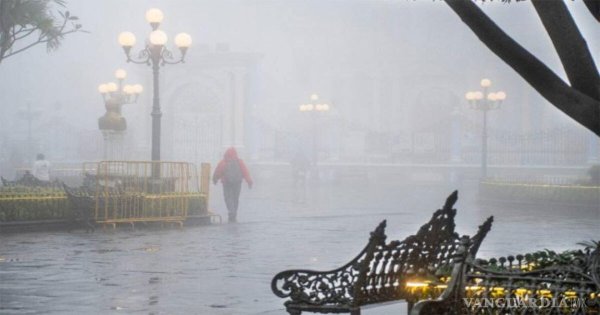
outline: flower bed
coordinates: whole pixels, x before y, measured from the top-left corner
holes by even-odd
[[[5,186],[0,188],[0,222],[32,221],[55,220],[73,220],[75,217],[74,208],[69,202],[64,191],[58,188],[52,187]],[[207,215],[207,208],[206,195],[198,193],[190,193],[183,197],[187,205],[187,216],[198,216]],[[146,207],[150,211],[154,208],[159,209],[159,200],[171,199],[169,197],[181,197],[181,195],[171,194],[163,194],[159,199],[153,200],[146,200]]]
[[[73,218],[73,213],[65,195],[64,191],[53,187],[39,187],[14,186],[10,187],[0,187],[0,222],[21,221],[52,220]]]

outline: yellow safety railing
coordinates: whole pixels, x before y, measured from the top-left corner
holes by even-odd
[[[103,161],[97,163],[96,168],[86,164],[85,169],[90,170],[95,168],[96,178],[96,196],[95,221],[102,224],[109,224],[143,222],[177,222],[181,224],[188,216],[192,203],[195,211],[198,207],[202,208],[200,215],[209,215],[207,207],[210,170],[210,164],[202,164],[201,169],[202,178],[198,177],[196,168],[193,164],[184,162],[146,161]]]

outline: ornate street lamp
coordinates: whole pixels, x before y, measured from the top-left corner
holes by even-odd
[[[153,8],[147,11],[145,16],[153,31],[150,34],[146,45],[137,55],[137,57],[132,57],[130,53],[136,41],[135,35],[130,32],[123,32],[119,34],[118,41],[123,48],[127,58],[127,62],[132,62],[138,64],[145,64],[152,66],[153,74],[153,103],[151,117],[152,115],[152,151],[151,155],[152,161],[160,161],[161,112],[159,94],[159,67],[168,64],[172,64],[183,63],[185,55],[192,42],[191,36],[185,33],[180,33],[175,36],[175,44],[179,49],[181,54],[178,59],[174,58],[173,53],[165,46],[168,40],[167,34],[158,28],[164,17],[161,10]],[[159,177],[158,171],[153,169],[153,177]]]
[[[105,115],[99,119],[99,128],[102,130],[110,130],[121,131],[126,129],[125,119],[121,115],[121,109],[123,105],[137,102],[139,94],[143,91],[143,87],[139,84],[131,85],[124,85],[123,82],[127,75],[126,71],[122,69],[117,69],[115,72],[115,77],[119,83],[112,82],[100,84],[98,88],[99,93],[102,95],[105,105],[107,111]]]
[[[479,82],[484,91],[470,91],[465,94],[465,96],[472,109],[482,111],[483,115],[482,141],[481,164],[481,175],[482,179],[487,179],[487,111],[498,109],[506,97],[506,93],[502,91],[495,92],[488,92],[489,88],[491,85],[491,80],[487,79],[483,79]]]
[[[119,69],[114,73],[118,83],[111,82],[100,84],[98,90],[102,96],[105,104],[106,112],[103,116],[98,119],[99,128],[102,132],[104,137],[104,159],[108,158],[109,147],[113,148],[114,142],[122,138],[122,134],[126,129],[126,120],[121,114],[121,109],[123,105],[137,102],[139,94],[143,91],[143,87],[139,84],[131,85],[124,85],[123,82],[127,75],[124,69]],[[110,158],[114,158],[113,153]]]
[[[318,94],[312,94],[310,97],[310,102],[308,103],[299,105],[299,111],[302,113],[306,113],[310,114],[313,122],[312,143],[312,164],[315,171],[315,176],[317,171],[318,153],[318,142],[317,138],[318,134],[318,124],[317,120],[318,118],[317,114],[322,113],[328,112],[330,109],[330,105],[326,103],[320,103]]]

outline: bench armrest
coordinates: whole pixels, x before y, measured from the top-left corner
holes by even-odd
[[[374,249],[379,246],[385,243],[385,230],[386,222],[384,219],[371,234],[369,241],[360,253],[353,259],[342,267],[330,271],[298,270],[289,270],[283,271],[274,276],[271,283],[271,288],[274,294],[281,298],[290,298],[293,303],[305,303],[313,305],[334,304],[347,304],[353,302],[355,295],[354,288],[361,275],[365,273],[365,261],[368,263],[372,258]]]
[[[289,270],[278,273],[273,279],[271,285],[271,289],[278,297],[283,298],[289,297],[295,303],[304,303],[314,305],[320,305],[332,303],[337,304],[346,304],[351,302],[354,296],[353,285],[357,280],[360,272],[352,265],[348,265],[344,268],[325,272],[309,270]]]

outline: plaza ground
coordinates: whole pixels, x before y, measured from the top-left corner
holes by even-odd
[[[328,270],[336,268],[352,259],[367,242],[370,233],[381,220],[386,219],[388,240],[401,239],[416,232],[444,202],[456,185],[444,182],[427,183],[405,182],[382,178],[354,178],[339,182],[325,181],[293,186],[284,174],[257,174],[254,190],[249,190],[244,186],[238,219],[241,223],[156,230],[142,229],[132,231],[126,228],[90,234],[82,232],[49,232],[0,235],[0,314],[190,314],[285,314],[282,301],[271,292],[270,281],[278,271],[294,268]],[[600,238],[600,209],[567,209],[548,206],[530,207],[497,207],[479,204],[477,200],[477,186],[474,181],[460,184],[457,220],[457,229],[460,234],[473,234],[488,215],[495,215],[494,226],[481,247],[480,256],[485,257],[523,253],[547,248],[559,251],[578,247],[577,242]],[[407,307],[403,302],[364,310],[364,314],[404,314]],[[212,185],[211,208],[227,218],[220,187]]]

